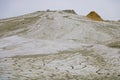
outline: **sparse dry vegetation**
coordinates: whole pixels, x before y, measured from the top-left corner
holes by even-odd
[[[114,41],[116,42],[111,42],[107,44],[108,47],[115,48],[120,48],[120,41]]]

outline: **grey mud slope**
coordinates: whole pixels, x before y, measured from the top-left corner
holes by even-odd
[[[12,18],[0,20],[0,80],[120,80],[120,22],[109,22],[93,21],[89,19],[86,17],[77,15],[72,11],[66,10],[64,11],[41,11]]]

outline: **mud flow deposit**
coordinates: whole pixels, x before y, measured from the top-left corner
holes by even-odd
[[[52,11],[49,10],[45,11],[39,11],[32,13],[16,17],[11,18],[3,19],[0,20],[0,80],[120,80],[120,22],[114,21],[104,21],[96,12],[92,12],[86,16],[82,16],[75,14],[77,13],[73,10],[68,10]]]

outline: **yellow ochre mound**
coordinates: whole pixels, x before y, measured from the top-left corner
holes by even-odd
[[[89,18],[96,21],[103,21],[103,20],[100,15],[98,15],[95,11],[91,11],[87,16]]]

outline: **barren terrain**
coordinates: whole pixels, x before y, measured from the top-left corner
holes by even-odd
[[[77,15],[73,10],[64,10],[62,11],[39,11],[32,13],[16,17],[5,19],[1,19],[0,22],[0,80],[120,80],[120,22],[114,21],[94,21],[84,16]]]

